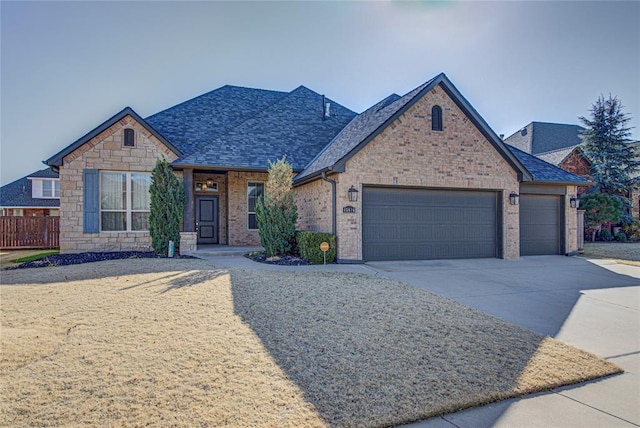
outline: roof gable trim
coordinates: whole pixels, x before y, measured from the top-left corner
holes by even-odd
[[[130,107],[125,108],[68,146],[45,161],[42,162],[47,165],[57,167],[62,166],[64,157],[76,150],[125,117],[130,116],[163,144],[178,156],[184,154],[178,149],[150,125],[142,118]]]

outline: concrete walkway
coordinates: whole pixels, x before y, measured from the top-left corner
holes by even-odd
[[[259,264],[240,256],[213,256],[202,257],[220,266],[253,269],[292,271],[313,270],[366,273],[398,280],[447,297],[508,321],[599,355],[619,365],[625,370],[625,374],[521,398],[508,400],[407,425],[412,428],[517,427],[623,427],[640,426],[640,267],[619,264],[612,261],[554,256],[525,257],[514,261],[494,259],[429,261],[379,262],[362,265],[339,265],[292,267]]]

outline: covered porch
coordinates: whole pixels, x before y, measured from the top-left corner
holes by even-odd
[[[177,175],[182,175],[186,197],[180,247],[183,254],[204,250],[222,251],[222,249],[259,247],[260,242],[255,219],[255,204],[263,189],[267,176],[266,172],[252,171],[185,168],[181,171],[177,171]]]

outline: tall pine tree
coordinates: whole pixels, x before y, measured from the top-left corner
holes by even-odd
[[[631,186],[637,181],[634,177],[640,170],[640,161],[636,158],[630,143],[630,127],[626,125],[631,120],[628,114],[622,112],[623,107],[619,99],[610,95],[606,100],[602,94],[592,106],[590,118],[580,117],[579,119],[587,129],[582,132],[583,146],[583,152],[591,163],[591,177],[597,186],[596,190],[609,195],[620,197],[627,206],[629,204],[628,197]]]
[[[152,240],[152,247],[155,252],[159,254],[167,254],[169,240],[174,242],[176,251],[179,251],[180,235],[180,227],[183,217],[183,211],[186,199],[183,186],[180,180],[174,174],[165,157],[158,159],[152,173],[152,182],[150,188],[151,203],[149,221],[150,232]]]

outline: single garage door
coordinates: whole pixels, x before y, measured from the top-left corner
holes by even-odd
[[[521,195],[520,200],[520,256],[537,255],[554,255],[561,254],[561,214],[560,205],[561,197],[554,195]]]
[[[497,234],[497,192],[487,192],[364,187],[362,201],[363,233],[363,256],[365,261],[384,260],[412,260],[498,257]]]

